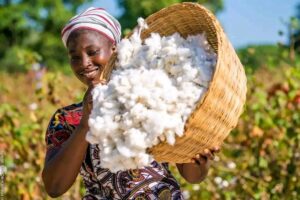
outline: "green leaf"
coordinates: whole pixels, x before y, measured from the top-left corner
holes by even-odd
[[[262,157],[260,157],[259,160],[259,167],[263,168],[267,168],[268,167],[268,163],[267,160]]]

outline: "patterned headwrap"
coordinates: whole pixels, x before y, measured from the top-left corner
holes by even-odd
[[[61,33],[62,39],[65,46],[70,35],[74,30],[81,29],[85,29],[94,30],[104,35],[109,39],[115,44],[119,42],[121,38],[121,27],[118,21],[112,16],[102,8],[95,8],[91,7],[86,10],[70,19],[70,20],[64,27]]]

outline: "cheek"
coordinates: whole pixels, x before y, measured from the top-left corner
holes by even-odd
[[[107,50],[106,61],[107,62],[108,62],[113,53],[113,50],[111,48],[108,52]]]
[[[70,62],[70,65],[74,75],[80,80],[83,78],[79,75],[80,71],[79,73],[80,69],[80,65],[79,65],[75,63]]]
[[[69,63],[74,74],[76,74],[76,71],[78,71],[78,65],[70,61]]]
[[[112,54],[112,51],[109,51],[105,53],[98,57],[97,62],[100,63],[102,64],[100,65],[106,65],[110,58]]]

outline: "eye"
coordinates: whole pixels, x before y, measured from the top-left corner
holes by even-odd
[[[90,56],[94,56],[100,53],[100,50],[98,49],[96,50],[90,50],[86,53]]]
[[[70,57],[70,61],[73,62],[77,62],[82,58],[79,56],[75,55],[71,55]]]

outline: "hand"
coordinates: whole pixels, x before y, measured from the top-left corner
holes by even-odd
[[[190,183],[198,183],[204,180],[208,173],[210,163],[209,161],[214,159],[214,154],[220,151],[220,147],[217,146],[210,149],[204,149],[203,153],[196,154],[194,158],[191,159],[191,163],[177,163],[176,165],[182,177],[183,177]]]
[[[90,85],[85,93],[84,97],[83,98],[83,106],[82,115],[81,124],[87,127],[88,127],[88,119],[90,114],[93,107],[93,100],[91,92],[94,88],[94,85]],[[99,80],[101,81],[97,84],[106,84],[106,80]]]
[[[195,164],[201,165],[209,163],[209,160],[214,160],[215,154],[216,152],[217,154],[220,150],[220,147],[218,146],[216,146],[210,149],[203,149],[205,150],[201,153],[197,154],[196,155],[193,159],[192,157],[192,163],[197,163]]]

